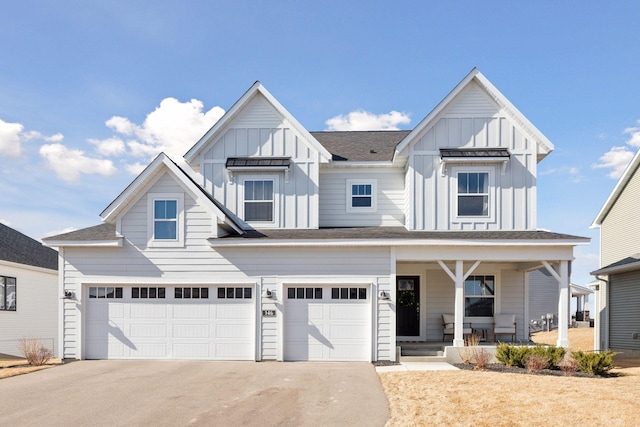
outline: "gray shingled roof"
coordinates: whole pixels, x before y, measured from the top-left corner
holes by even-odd
[[[631,256],[620,260],[599,269],[590,273],[592,275],[607,274],[626,271],[631,271],[636,269],[640,269],[640,254],[635,254]]]
[[[345,131],[333,132],[329,131],[317,132],[310,132],[332,155],[334,161],[366,161],[373,162],[393,160],[395,148],[411,131],[401,130],[393,131]]]
[[[42,240],[46,242],[53,241],[108,241],[117,239],[115,228],[116,225],[104,223],[99,225],[98,225],[70,232],[54,236],[48,237]]]
[[[58,270],[58,251],[44,246],[39,242],[3,224],[0,224],[0,260],[49,269],[54,270]]]
[[[545,231],[534,230],[530,231],[410,231],[402,227],[356,227],[352,228],[290,229],[256,230],[247,232],[241,236],[226,236],[221,239],[272,239],[293,240],[324,239],[328,240],[353,239],[381,239],[432,240],[523,240],[527,241],[538,240],[588,240],[587,238]]]

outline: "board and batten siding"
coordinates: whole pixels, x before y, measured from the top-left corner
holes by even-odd
[[[640,211],[638,202],[640,199],[640,173],[637,168],[636,170],[612,207],[600,226],[601,244],[601,266],[606,266],[640,252]]]
[[[16,278],[16,311],[10,311],[0,310],[0,353],[9,354],[15,356],[22,356],[20,349],[20,343],[23,338],[38,338],[43,346],[58,354],[58,306],[59,302],[58,277],[57,271],[23,265],[0,260],[0,276]]]
[[[320,227],[350,227],[373,226],[404,226],[404,220],[404,170],[400,168],[363,168],[351,169],[340,168],[336,169],[320,169],[320,190],[319,207]],[[376,211],[368,212],[348,211],[347,207],[350,200],[350,188],[347,188],[349,180],[376,182]]]
[[[414,202],[408,206],[409,229],[420,230],[522,230],[535,229],[536,146],[534,142],[524,136],[508,119],[501,117],[458,118],[443,117],[420,138],[411,149],[408,172],[410,187],[409,196]],[[477,169],[488,170],[490,174],[490,218],[458,218],[454,210],[456,193],[456,171],[473,171]],[[504,171],[502,163],[449,163],[442,176],[439,148],[479,148],[494,147],[508,148],[511,156]]]
[[[624,273],[611,275],[609,286],[609,347],[615,351],[631,351],[635,352],[634,357],[640,356],[640,271],[633,271]],[[633,334],[637,334],[638,338],[633,338]]]
[[[262,95],[256,95],[239,115],[226,126],[218,138],[210,142],[200,159],[199,170],[203,176],[205,189],[234,214],[239,215],[241,210],[242,197],[240,184],[243,176],[276,176],[278,181],[277,200],[279,214],[275,226],[279,228],[300,228],[305,229],[318,227],[318,195],[320,154],[266,101]],[[234,172],[231,180],[225,166],[228,157],[291,157],[291,166],[287,174],[281,171],[276,172],[258,171]]]

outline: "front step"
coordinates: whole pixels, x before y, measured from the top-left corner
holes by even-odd
[[[447,363],[446,357],[441,355],[439,356],[404,356],[404,355],[399,358],[401,363],[411,362],[434,363]]]

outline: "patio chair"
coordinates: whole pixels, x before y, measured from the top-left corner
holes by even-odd
[[[516,338],[516,333],[517,327],[515,318],[515,314],[494,314],[494,338],[497,342],[497,336],[507,335],[512,337],[512,342],[515,342]]]
[[[455,320],[455,316],[451,314],[442,314],[443,332],[443,340],[444,342],[447,335],[454,336]],[[463,336],[472,334],[472,328],[471,323],[463,323]]]

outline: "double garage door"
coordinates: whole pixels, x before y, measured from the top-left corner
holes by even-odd
[[[114,287],[89,287],[85,315],[85,359],[188,359],[255,360],[255,293],[253,287]]]
[[[227,287],[223,286],[201,287],[167,286],[162,287],[146,286],[95,286],[87,289],[84,338],[85,359],[200,359],[223,360],[254,360],[256,351],[256,321],[257,313],[255,289],[251,287]],[[371,361],[371,296],[369,287],[327,286],[290,286],[284,288],[282,311],[278,311],[277,316],[282,316],[284,360],[335,361]]]

